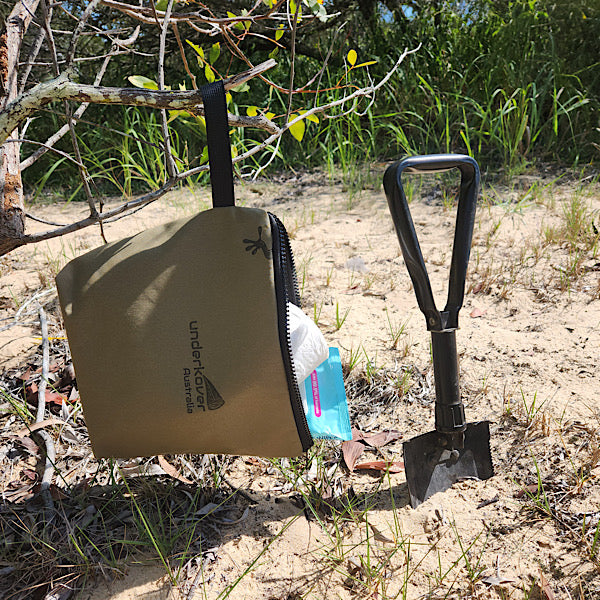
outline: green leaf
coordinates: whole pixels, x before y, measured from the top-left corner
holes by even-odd
[[[352,49],[348,52],[347,59],[348,63],[353,67],[355,64],[357,59],[357,55],[356,50]]]
[[[269,54],[269,58],[273,59],[278,55],[279,51],[279,47],[275,47]]]
[[[326,23],[329,18],[329,16],[324,6],[323,5],[319,5],[317,12],[315,13],[317,17],[320,21],[324,23],[325,21]]]
[[[190,113],[184,110],[172,110],[168,112],[169,116],[167,123],[168,122],[169,123],[174,120],[181,116],[182,117],[191,117]]]
[[[284,33],[284,29],[283,28],[279,28],[281,29],[276,30],[275,35],[275,39],[276,41],[280,40]]]
[[[202,151],[200,158],[200,165],[202,165],[208,162],[209,157],[208,156],[208,146],[205,146]]]
[[[204,71],[205,75],[206,78],[209,83],[211,83],[215,81],[215,75],[210,65],[206,64]]]
[[[290,0],[290,14],[292,18],[293,18],[296,13],[296,9],[297,5],[295,1],[296,0]],[[300,22],[302,18],[302,12],[301,1],[300,3],[297,10],[298,14],[297,15],[297,21]]]
[[[226,95],[226,105],[229,105],[232,101],[233,98],[231,93],[227,92]]]
[[[271,112],[267,112],[265,115],[265,116],[268,120],[272,120],[275,116],[275,114]]]
[[[237,93],[241,93],[246,92],[250,90],[250,87],[247,82],[243,84],[242,85],[232,89],[231,91]]]
[[[209,61],[211,65],[215,63],[215,61],[219,58],[220,54],[220,44],[221,43],[217,42],[213,44],[210,50],[209,57]]]
[[[246,114],[249,116],[256,116],[258,113],[258,108],[255,106],[248,106],[246,109]]]
[[[144,76],[138,75],[128,76],[128,80],[136,87],[140,88],[144,88],[154,90],[158,90],[158,85],[155,81],[148,78]]]
[[[201,133],[204,138],[206,135],[206,123],[205,118],[201,116],[197,116],[196,118],[196,122]]]
[[[303,138],[305,131],[306,126],[304,120],[300,120],[289,127],[290,132],[293,136],[296,139],[300,142]],[[290,122],[299,116],[296,114],[290,114]]]
[[[186,41],[194,50],[197,54],[199,59],[203,59],[201,60],[204,61],[204,53],[203,49],[199,46],[186,39]]]
[[[249,29],[251,22],[249,21],[239,21],[233,24],[234,28],[239,29]],[[233,13],[229,11],[227,11],[227,16],[230,18],[235,18],[238,16]],[[241,16],[245,16],[247,14],[247,10],[243,8]]]
[[[370,60],[372,61],[367,61],[359,64],[357,65],[353,65],[353,68],[358,68],[368,66],[373,64],[377,64],[377,61],[375,60]]]
[[[311,115],[307,115],[306,118],[307,120],[315,123],[319,123],[319,121],[318,117],[314,114],[309,114]],[[303,115],[308,111],[304,110],[299,110],[298,112],[302,115]]]

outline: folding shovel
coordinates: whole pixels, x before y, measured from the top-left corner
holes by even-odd
[[[459,388],[459,372],[455,333],[458,326],[458,314],[463,302],[466,273],[469,259],[479,183],[479,169],[475,160],[468,156],[448,154],[410,157],[389,167],[384,176],[384,188],[406,265],[413,283],[419,307],[425,316],[428,329],[431,333],[436,398],[435,403],[435,431],[418,436],[403,444],[405,469],[412,507],[416,507],[435,493],[446,490],[455,482],[467,478],[485,480],[493,475],[488,421],[467,424]],[[446,171],[457,167],[461,174],[461,181],[446,307],[441,312],[436,308],[429,279],[410,213],[401,178],[403,173],[432,173]]]

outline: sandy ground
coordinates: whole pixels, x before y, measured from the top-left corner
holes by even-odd
[[[335,445],[325,448],[327,475],[308,469],[305,482],[330,499],[356,497],[361,508],[342,518],[328,507],[315,516],[285,477],[267,461],[238,458],[232,461],[228,479],[256,501],[238,507],[220,533],[175,588],[159,564],[123,566],[124,577],[99,578],[77,597],[89,600],[143,598],[267,598],[539,598],[600,598],[600,575],[598,571],[600,500],[598,365],[600,361],[600,243],[584,245],[600,224],[600,190],[592,181],[550,185],[549,180],[524,178],[505,188],[485,189],[476,222],[466,294],[457,335],[463,392],[468,421],[490,419],[496,476],[486,482],[464,481],[412,510],[403,473],[382,475],[372,471],[348,472]],[[317,321],[329,343],[340,348],[344,364],[353,365],[347,384],[353,424],[363,431],[400,430],[404,440],[433,429],[429,338],[406,270],[382,189],[351,196],[340,184],[316,184],[314,176],[305,175],[281,184],[246,184],[238,188],[239,203],[267,208],[282,218],[292,238],[304,310]],[[0,260],[0,325],[9,324],[19,309],[22,324],[0,332],[0,355],[5,373],[24,365],[40,344],[35,305],[25,302],[53,286],[52,276],[72,257],[102,242],[96,228],[16,251]],[[438,304],[444,305],[455,215],[438,186],[416,189],[411,210]],[[208,206],[206,191],[176,193],[129,219],[105,227],[110,241]],[[82,206],[35,206],[35,213],[51,221],[69,222]],[[575,204],[587,210],[579,235],[569,244],[564,217]],[[401,461],[402,439],[365,456]],[[31,231],[45,228],[40,224],[31,224]]]

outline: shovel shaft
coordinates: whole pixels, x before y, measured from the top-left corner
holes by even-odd
[[[466,427],[466,422],[463,404],[460,395],[458,359],[456,345],[455,329],[441,332],[431,332],[436,397],[435,410],[435,426],[437,431],[444,434],[457,434],[464,431]],[[459,444],[462,436],[457,436]]]

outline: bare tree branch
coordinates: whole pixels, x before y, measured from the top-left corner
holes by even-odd
[[[12,102],[0,114],[0,144],[5,141],[13,129],[40,108],[55,100],[72,100],[100,104],[127,105],[159,109],[182,110],[194,110],[203,115],[201,91],[160,91],[141,88],[114,88],[79,84],[69,79],[70,71],[65,71],[57,79],[39,84]],[[229,121],[232,126],[241,127],[253,127],[263,129],[271,133],[277,133],[281,129],[263,116],[246,117],[229,114]],[[224,80],[225,89],[229,90],[242,84],[276,65],[275,60],[269,60],[241,74]]]
[[[72,65],[75,55],[76,48],[78,40],[86,25],[87,21],[100,0],[91,0],[79,21],[78,22],[75,30],[72,36],[69,48],[67,54],[67,67]]]

